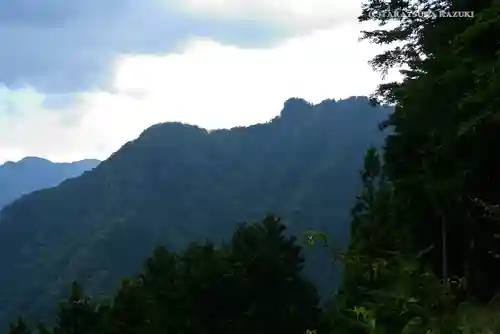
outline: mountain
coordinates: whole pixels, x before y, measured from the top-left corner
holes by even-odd
[[[27,157],[17,162],[9,161],[0,166],[0,208],[25,194],[42,189],[56,186],[66,179],[76,177],[80,175],[84,172],[97,166],[101,162],[98,160],[89,159],[71,163],[55,163],[45,159],[37,157]]]
[[[345,246],[348,238],[349,212],[360,187],[359,174],[366,149],[371,145],[380,146],[385,136],[376,126],[393,110],[388,107],[370,107],[367,97],[354,97],[344,100],[327,100],[315,105],[297,98],[287,100],[280,115],[267,123],[224,130],[208,131],[199,127],[178,123],[157,124],[144,131],[137,139],[129,142],[94,169],[78,177],[64,181],[59,186],[29,194],[5,207],[0,214],[0,261],[2,268],[0,279],[0,325],[21,313],[35,318],[51,316],[53,301],[63,294],[72,280],[78,279],[94,296],[114,290],[120,278],[138,271],[142,262],[157,244],[164,244],[171,250],[181,250],[193,241],[228,239],[238,222],[260,220],[268,213],[273,213],[283,218],[290,232],[297,235],[310,228],[326,232],[340,245]],[[338,280],[338,273],[326,264],[330,256],[325,249],[308,250],[306,270],[324,294],[332,291]]]

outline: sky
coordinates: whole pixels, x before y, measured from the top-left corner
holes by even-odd
[[[147,127],[160,122],[179,121],[211,129],[250,125],[267,121],[279,114],[286,99],[299,96],[315,104],[327,98],[344,98],[355,95],[370,95],[382,81],[380,75],[372,70],[367,61],[382,50],[378,46],[359,41],[361,26],[356,20],[361,8],[361,0],[71,0],[17,0],[0,3],[0,38],[2,45],[0,56],[0,163],[10,160],[16,161],[26,156],[39,156],[55,161],[73,161],[89,158],[105,159],[125,143],[136,138]]]

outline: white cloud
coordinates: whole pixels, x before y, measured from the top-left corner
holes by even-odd
[[[370,94],[380,82],[380,76],[372,71],[366,62],[374,55],[380,51],[378,47],[357,41],[360,26],[345,26],[322,30],[288,40],[270,49],[243,49],[221,44],[211,40],[193,39],[177,53],[160,56],[124,56],[117,60],[111,93],[97,91],[80,94],[75,102],[65,110],[53,110],[43,107],[44,96],[30,89],[16,91],[0,90],[0,160],[17,159],[27,155],[43,156],[56,161],[76,160],[88,157],[105,158],[127,141],[135,138],[147,127],[159,122],[172,121],[181,121],[212,129],[252,124],[269,120],[279,113],[284,101],[290,97],[301,97],[313,102],[319,102],[324,99]],[[14,112],[6,113],[8,103]]]
[[[41,107],[46,97],[29,88],[13,91],[1,86],[0,91],[0,161],[20,159],[25,156],[32,155],[55,158],[57,160],[75,160],[89,154],[98,153],[93,151],[96,142],[91,140],[86,141],[83,137],[87,129],[82,129],[79,123],[80,115],[78,111],[70,111],[52,110]]]
[[[208,15],[218,19],[254,20],[258,21],[262,21],[281,26],[294,30],[304,30],[329,27],[339,23],[343,23],[355,20],[360,13],[361,9],[361,0],[184,0],[177,3],[186,12],[196,15]]]

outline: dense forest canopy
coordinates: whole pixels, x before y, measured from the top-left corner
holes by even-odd
[[[117,294],[112,298],[98,303],[90,298],[76,282],[72,284],[67,301],[61,304],[52,333],[138,333],[272,333],[284,330],[288,333],[302,334],[305,328],[316,328],[320,322],[319,298],[314,285],[301,275],[304,259],[296,238],[284,236],[285,226],[275,217],[269,216],[258,224],[240,224],[229,241],[221,246],[210,244],[193,244],[180,254],[169,252],[165,247],[158,247],[146,261],[140,274],[123,280]],[[11,333],[29,333],[24,320],[20,319],[11,326]],[[49,333],[46,325],[38,325],[38,333]]]

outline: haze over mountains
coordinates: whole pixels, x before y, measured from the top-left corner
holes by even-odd
[[[56,186],[66,179],[76,177],[80,175],[84,172],[97,166],[100,162],[99,160],[89,159],[71,163],[55,163],[43,158],[35,157],[27,157],[17,162],[9,161],[0,166],[0,208],[20,197],[31,192],[42,189]]]
[[[353,97],[342,101],[326,100],[316,106],[297,98],[286,100],[280,116],[267,123],[227,130],[208,131],[199,127],[178,123],[166,123],[152,126],[92,170],[78,177],[64,181],[59,186],[27,195],[2,209],[0,221],[0,261],[4,273],[0,277],[0,325],[6,325],[9,320],[21,313],[38,319],[50,316],[54,310],[50,307],[67,289],[72,280],[78,279],[93,294],[108,293],[116,287],[121,277],[137,272],[143,260],[157,244],[165,244],[169,249],[180,250],[191,242],[207,240],[219,241],[230,236],[237,222],[258,220],[268,213],[274,213],[283,218],[291,233],[298,235],[309,228],[327,232],[340,246],[347,243],[350,209],[359,190],[359,171],[367,148],[371,145],[380,146],[385,136],[376,126],[388,117],[391,107],[370,107],[366,97]],[[324,268],[331,255],[321,250],[308,253],[306,270],[324,295],[332,291],[338,280],[338,273]]]

